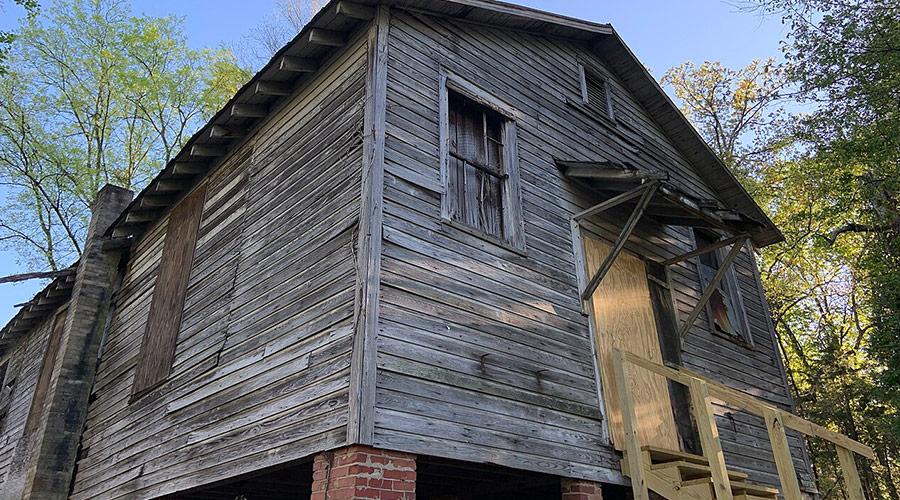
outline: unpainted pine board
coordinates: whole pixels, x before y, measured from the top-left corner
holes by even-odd
[[[595,341],[607,414],[610,418],[610,428],[616,448],[622,450],[625,444],[618,401],[618,392],[612,368],[612,351],[616,348],[659,362],[661,355],[644,263],[627,253],[620,253],[610,270],[590,299],[591,309],[596,330]],[[660,376],[634,370],[631,375],[632,385],[630,389],[638,415],[638,427],[636,431],[642,445],[652,445],[676,450],[680,447],[671,407],[667,381]],[[596,269],[612,248],[605,243],[587,236],[583,241],[588,272]]]

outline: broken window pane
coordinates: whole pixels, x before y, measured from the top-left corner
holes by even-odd
[[[743,337],[742,327],[739,318],[738,300],[731,291],[734,289],[733,275],[729,272],[718,284],[710,297],[708,303],[711,325],[715,330],[732,336]],[[714,278],[720,267],[719,254],[717,250],[702,254],[699,258],[700,263],[702,283],[705,288]],[[702,248],[714,243],[716,238],[701,232],[696,233],[697,248]]]

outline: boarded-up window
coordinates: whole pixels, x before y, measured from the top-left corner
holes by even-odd
[[[589,71],[583,71],[583,95],[586,106],[594,115],[606,118],[612,118],[614,117],[610,91],[607,80]]]
[[[504,170],[503,118],[498,113],[452,92],[449,95],[449,196],[451,218],[472,226],[488,234],[501,238],[505,237],[503,198],[507,176]]]
[[[741,304],[738,296],[734,274],[732,270],[728,270],[710,297],[707,308],[710,318],[711,327],[718,332],[737,337],[746,339],[746,328],[742,319],[743,313],[740,308]],[[721,266],[721,260],[719,251],[712,251],[700,255],[699,259],[700,265],[701,280],[704,287],[711,283]],[[702,248],[714,244],[717,238],[705,232],[697,231],[695,235],[697,248]]]
[[[46,349],[26,422],[24,430],[26,435],[34,433],[37,429],[45,409],[53,371],[56,363],[66,316],[66,311],[57,314]]]
[[[159,272],[153,292],[148,321],[141,345],[132,392],[133,395],[138,395],[154,387],[169,375],[174,358],[177,335],[180,327],[184,304],[206,189],[204,185],[182,200],[172,211],[169,217]]]

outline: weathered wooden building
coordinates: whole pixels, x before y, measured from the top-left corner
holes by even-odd
[[[792,404],[752,250],[781,240],[778,230],[705,144],[611,27],[488,0],[356,0],[330,3],[189,142],[180,154],[138,195],[109,186],[98,195],[85,253],[69,274],[56,279],[0,331],[2,425],[0,435],[0,499],[126,499],[560,498],[647,498],[648,490],[674,499],[774,498],[777,488],[790,500],[815,491],[800,432],[835,442],[850,486],[855,484],[853,453],[870,457],[871,449],[791,415]]]

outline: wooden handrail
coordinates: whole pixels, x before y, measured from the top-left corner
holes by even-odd
[[[807,435],[824,439],[874,461],[875,457],[872,448],[841,434],[816,424],[796,415],[782,411],[774,406],[749,395],[731,388],[684,368],[674,369],[651,361],[628,352],[623,351],[624,359],[630,363],[682,384],[689,386],[691,379],[698,379],[708,383],[711,396],[739,407],[744,410],[761,417],[765,417],[767,411],[778,411],[782,414],[784,426],[795,430]]]
[[[632,477],[641,457],[641,445],[632,429],[630,440],[628,430],[636,425],[636,418],[630,392],[626,362],[681,384],[688,386],[698,423],[704,456],[710,464],[717,500],[731,500],[731,493],[710,399],[715,398],[765,419],[782,487],[786,500],[800,500],[800,491],[785,433],[785,428],[793,429],[803,434],[827,440],[836,446],[846,484],[851,500],[865,500],[853,452],[874,461],[875,456],[872,448],[843,435],[787,412],[747,394],[731,388],[684,368],[671,368],[614,347],[613,360],[626,434],[626,448]],[[636,498],[646,498],[646,484],[640,474],[640,486],[633,484]]]

